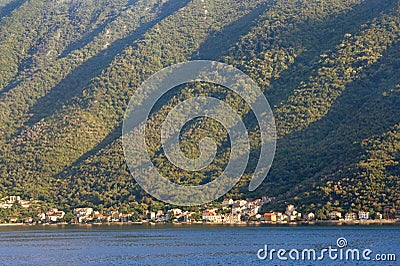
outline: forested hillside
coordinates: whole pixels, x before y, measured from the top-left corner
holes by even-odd
[[[103,208],[126,206],[135,201],[149,203],[156,202],[140,188],[129,173],[123,154],[121,139],[121,125],[129,99],[144,80],[163,68],[176,63],[197,59],[215,60],[235,66],[250,76],[266,94],[275,115],[278,137],[275,161],[264,183],[254,192],[248,192],[248,183],[258,159],[260,139],[256,120],[242,100],[229,90],[210,84],[186,84],[167,97],[150,118],[152,124],[161,124],[170,109],[181,101],[197,95],[212,95],[226,101],[242,116],[250,131],[251,159],[245,175],[239,183],[227,196],[236,197],[269,196],[277,198],[266,210],[289,201],[296,203],[303,210],[320,210],[322,216],[332,209],[381,211],[385,208],[400,208],[400,0],[243,0],[239,1],[207,0],[28,0],[0,0],[0,147],[0,197],[17,194],[28,198],[44,200],[65,208],[88,205]],[[229,143],[226,130],[210,119],[196,119],[182,131],[182,150],[191,158],[199,155],[195,143],[203,136],[214,137],[219,148],[218,156],[210,166],[194,175],[169,166],[156,133],[149,135],[147,140],[153,161],[169,179],[181,184],[199,184],[208,182],[220,174],[229,160]]]

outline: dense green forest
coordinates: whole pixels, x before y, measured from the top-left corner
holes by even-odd
[[[28,0],[0,0],[0,158],[0,198],[14,194],[51,203],[60,207],[95,206],[101,209],[126,206],[134,202],[160,205],[139,187],[129,172],[123,154],[121,136],[121,126],[127,105],[136,88],[151,75],[172,64],[197,59],[215,60],[235,66],[251,77],[264,92],[274,112],[278,136],[275,160],[268,176],[256,191],[248,192],[248,183],[258,159],[260,140],[257,122],[249,108],[238,95],[220,86],[198,83],[187,84],[176,89],[152,113],[149,124],[160,125],[172,108],[185,99],[199,95],[213,95],[230,104],[243,118],[249,130],[251,148],[250,161],[244,177],[227,195],[234,198],[264,196],[277,198],[265,210],[276,208],[286,202],[294,202],[303,210],[319,210],[323,213],[332,209],[381,211],[385,208],[400,208],[400,0],[243,0],[239,1],[207,0]],[[214,137],[218,146],[218,156],[210,166],[193,175],[174,167],[163,154],[157,127],[146,137],[153,162],[165,176],[179,184],[205,184],[221,173],[229,160],[229,143],[226,130],[213,120],[203,118],[192,121],[182,131],[182,150],[192,159],[199,155],[196,144],[203,136]]]

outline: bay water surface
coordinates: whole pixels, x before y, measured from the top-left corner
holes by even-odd
[[[86,226],[78,225],[37,225],[35,226],[0,226],[0,265],[7,265],[400,265],[400,226],[233,226],[211,225],[90,225]],[[350,261],[339,258],[339,250],[357,249],[361,252],[366,249],[371,249],[370,262],[363,259]],[[330,248],[337,248],[338,259],[332,260],[326,252],[322,261],[301,259],[302,250],[315,250],[318,258],[322,249]],[[285,256],[288,260],[279,259],[276,252],[262,260],[258,257],[264,256],[265,244],[268,251],[283,249],[287,250]],[[396,254],[395,260],[377,262],[376,254]],[[289,252],[292,248],[299,252],[300,260],[289,259]],[[340,245],[345,245],[339,249],[338,244],[339,237],[342,241]]]

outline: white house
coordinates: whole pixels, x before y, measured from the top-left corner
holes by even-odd
[[[60,211],[56,208],[53,208],[48,211],[48,212],[41,214],[38,215],[39,219],[43,221],[45,220],[49,222],[56,222],[60,220],[65,217],[65,213],[64,211]]]
[[[227,198],[225,199],[224,199],[221,205],[224,206],[229,206],[234,204],[234,203],[233,199],[229,198],[230,199]]]
[[[357,218],[357,214],[353,212],[350,212],[345,215],[345,220],[352,221],[352,220],[356,220]]]
[[[169,209],[168,213],[172,214],[173,217],[176,217],[182,213],[182,210],[178,208],[174,208],[170,210]]]
[[[342,217],[342,213],[338,211],[333,211],[329,213],[330,218],[333,219],[341,219]]]
[[[241,214],[225,214],[224,219],[224,223],[237,223],[241,221]]]
[[[75,208],[74,210],[74,214],[78,217],[83,217],[88,216],[92,214],[93,214],[93,208]]]
[[[207,222],[216,223],[221,223],[223,221],[222,216],[213,212],[205,211],[202,215],[202,220]]]
[[[74,214],[78,219],[76,220],[80,223],[81,223],[86,220],[93,220],[92,213],[93,215],[93,208],[75,208],[74,210]]]
[[[8,203],[12,204],[17,203],[19,203],[20,199],[21,200],[20,196],[10,196],[8,202]]]
[[[361,211],[359,213],[358,211],[358,216],[359,220],[368,220],[369,218],[369,212]]]
[[[304,219],[308,221],[312,221],[315,220],[315,214],[312,212],[306,212],[303,216]]]
[[[234,201],[233,205],[236,207],[242,207],[246,205],[247,203],[247,201],[245,200],[237,200],[235,201]]]

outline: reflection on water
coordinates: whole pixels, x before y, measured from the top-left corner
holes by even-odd
[[[148,226],[142,225],[84,226],[64,225],[62,226],[0,226],[0,252],[1,264],[50,265],[68,265],[72,264],[101,265],[119,264],[156,265],[174,264],[185,265],[236,265],[240,264],[257,265],[267,265],[269,261],[259,261],[255,253],[267,243],[271,248],[300,249],[313,248],[319,250],[330,245],[334,246],[338,237],[346,237],[350,247],[364,249],[368,248],[380,253],[387,252],[397,253],[400,248],[400,226],[370,226],[364,227],[352,226],[330,227],[321,226],[273,227],[262,226],[252,227],[241,227],[198,225],[184,226],[164,225]],[[272,264],[280,264],[278,260]]]

